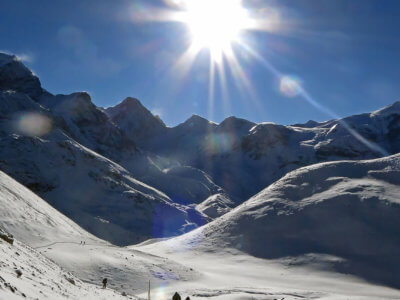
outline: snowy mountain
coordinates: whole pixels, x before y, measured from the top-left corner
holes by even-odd
[[[178,234],[204,223],[208,219],[192,207],[175,203],[165,194],[135,179],[135,175],[112,160],[127,159],[136,171],[154,180],[168,178],[165,184],[179,179],[178,175],[170,176],[156,165],[153,160],[136,148],[135,143],[126,136],[108,117],[103,111],[95,106],[87,93],[78,93],[54,96],[42,89],[38,80],[26,67],[13,56],[2,55],[0,68],[2,72],[0,96],[0,168],[48,201],[53,206],[68,216],[91,233],[118,244],[131,244],[153,237],[162,237]],[[189,189],[190,185],[198,185],[198,191],[205,200],[214,190],[220,190],[204,176],[206,184],[198,182],[187,173],[184,179],[188,184],[175,184],[176,189],[197,196],[195,189]],[[145,171],[154,168],[152,172]]]
[[[103,299],[135,298],[122,296],[122,292],[144,298],[150,279],[154,299],[168,299],[177,290],[195,300],[204,298],[227,299],[398,299],[400,283],[398,279],[400,235],[399,229],[400,155],[385,156],[400,151],[400,102],[374,112],[341,119],[286,126],[269,123],[258,124],[231,116],[218,125],[195,114],[177,127],[168,127],[134,98],[127,98],[115,107],[105,109],[97,107],[86,92],[55,96],[43,89],[38,78],[14,56],[0,54],[0,299],[42,298]],[[110,279],[109,290],[98,289],[103,277]],[[14,236],[14,242],[10,243],[8,232]],[[190,233],[167,239],[194,229]],[[117,247],[142,242],[135,246]],[[386,158],[361,161],[382,156]]]
[[[185,235],[161,243],[154,248],[162,247],[176,251],[228,252],[233,248],[247,254],[266,259],[284,259],[288,257],[298,257],[296,264],[310,264],[310,254],[328,255],[337,258],[329,263],[335,271],[354,274],[367,280],[399,288],[400,282],[396,274],[400,266],[398,259],[400,246],[400,203],[398,195],[400,194],[400,154],[379,159],[362,161],[345,161],[317,164],[299,169],[291,172],[230,212],[210,223]]]
[[[226,191],[230,198],[238,205],[267,186],[282,177],[287,173],[300,167],[320,162],[347,159],[362,159],[375,158],[397,153],[400,149],[400,113],[399,109],[400,101],[383,109],[378,111],[320,123],[314,122],[309,122],[303,125],[284,126],[271,123],[254,124],[248,121],[232,117],[226,119],[220,125],[210,122],[198,116],[193,116],[185,122],[175,127],[168,128],[161,134],[149,134],[140,144],[141,148],[162,157],[172,158],[182,164],[191,166],[202,170],[207,173],[214,182]]]
[[[12,90],[23,93],[34,99],[38,98],[40,96],[45,92],[42,88],[39,79],[27,68],[23,64],[16,56],[13,56],[2,53],[0,53],[0,90]]]
[[[148,110],[136,99],[129,97],[114,107],[103,109],[95,106],[87,93],[83,92],[66,95],[52,95],[42,88],[39,80],[14,56],[2,54],[0,58],[0,168],[36,193],[91,233],[118,244],[134,243],[153,237],[164,237],[183,233],[227,212],[293,170],[320,162],[347,159],[368,159],[398,152],[400,148],[400,115],[399,102],[375,112],[321,123],[312,122],[302,125],[285,126],[268,123],[257,124],[231,116],[219,124],[213,123],[195,114],[177,127],[168,127]]]

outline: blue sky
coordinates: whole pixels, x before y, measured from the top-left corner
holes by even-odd
[[[202,51],[184,77],[176,73],[173,67],[176,61],[188,47],[189,31],[185,24],[170,22],[138,22],[133,16],[154,14],[156,8],[161,9],[167,6],[161,1],[150,1],[60,0],[56,1],[2,0],[0,4],[0,50],[17,53],[40,78],[43,86],[52,93],[71,93],[77,91],[89,91],[96,106],[113,106],[128,96],[137,97],[147,108],[160,115],[167,124],[172,126],[184,121],[194,113],[219,122],[232,115],[258,122],[267,121],[285,124],[293,124],[313,119],[319,121],[328,119],[332,116],[316,108],[300,96],[288,98],[279,91],[279,79],[268,70],[263,63],[245,53],[237,46],[233,46],[246,78],[251,84],[251,94],[238,88],[239,78],[228,71],[225,93],[216,77],[214,100],[211,114],[209,104],[209,59],[207,51]],[[375,110],[400,99],[400,12],[400,0],[301,0],[297,1],[283,0],[277,1],[247,0],[244,4],[249,10],[272,9],[279,14],[281,22],[288,25],[284,29],[273,32],[246,32],[241,35],[244,41],[266,61],[274,66],[280,73],[298,78],[305,90],[318,103],[340,116]]]

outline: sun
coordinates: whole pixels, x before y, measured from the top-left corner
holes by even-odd
[[[239,41],[241,32],[247,27],[248,17],[246,11],[243,7],[240,0],[188,0],[184,3],[186,4],[185,22],[189,28],[192,41],[192,46],[199,51],[202,49],[209,49],[212,59],[217,62],[222,60],[224,54],[231,50],[232,43]]]

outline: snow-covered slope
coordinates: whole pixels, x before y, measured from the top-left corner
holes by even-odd
[[[48,244],[58,240],[69,241],[94,240],[99,241],[94,237],[86,232],[27,188],[16,181],[4,173],[0,171],[0,227],[18,237],[18,239],[32,246],[38,246]]]
[[[172,252],[178,256],[167,257],[161,252],[158,256],[141,251],[141,247],[117,247],[93,238],[68,219],[54,210],[41,199],[6,175],[1,173],[0,181],[3,201],[0,207],[2,215],[0,227],[6,225],[15,236],[14,246],[0,239],[0,299],[20,299],[25,298],[22,293],[29,299],[45,298],[54,299],[105,299],[136,298],[132,296],[122,296],[123,292],[133,295],[139,293],[144,300],[147,296],[148,279],[151,281],[152,299],[161,300],[170,299],[176,290],[184,297],[189,296],[194,300],[198,300],[206,297],[210,299],[289,299],[293,300],[301,298],[326,299],[396,299],[399,291],[365,283],[352,276],[340,276],[298,265],[298,260],[268,261],[257,259],[244,255],[235,255],[225,252],[220,256],[211,256],[204,253],[192,252],[182,252],[184,247],[176,249]],[[48,240],[46,245],[37,246],[35,250],[18,241],[20,234],[24,240],[37,245]],[[109,279],[108,289],[104,290],[97,287],[105,276]],[[316,255],[308,257],[308,262],[316,265],[320,258]],[[159,245],[146,242],[147,247],[153,246],[152,250],[163,250]],[[338,259],[328,257],[321,261],[325,264]],[[79,243],[83,238],[85,245]],[[210,247],[215,251],[219,248]],[[23,274],[19,277],[17,271]]]
[[[393,286],[400,287],[399,277],[396,275],[400,266],[399,257],[400,239],[400,154],[380,159],[363,161],[344,161],[318,164],[296,170],[288,174],[284,177],[230,212],[205,226],[187,234],[161,243],[155,247],[170,247],[176,251],[190,251],[194,249],[209,252],[219,252],[224,248],[235,248],[242,252],[263,258],[274,259],[292,256],[302,257],[299,262],[301,265],[304,256],[313,253],[336,256],[342,259],[332,264],[335,270],[356,275],[371,281]]]
[[[196,209],[201,212],[213,219],[217,218],[223,215],[233,209],[234,205],[234,203],[230,200],[228,196],[224,194],[216,194],[209,197],[204,201],[196,206]]]
[[[164,194],[134,179],[131,174],[120,166],[66,137],[62,132],[54,131],[49,139],[12,135],[3,136],[0,141],[1,168],[6,172],[45,198],[48,202],[89,231],[98,236],[118,244],[125,244],[138,242],[151,237],[161,237],[178,233],[183,226],[190,222],[185,208],[175,204]]]
[[[87,232],[48,204],[42,199],[4,173],[0,172],[0,299],[2,299],[2,289],[4,282],[10,283],[29,296],[42,293],[52,299],[59,299],[59,286],[63,286],[64,297],[71,297],[75,299],[90,297],[97,295],[102,299],[115,294],[110,292],[99,293],[96,288],[86,285],[67,272],[68,271],[80,279],[97,285],[101,283],[102,278],[107,277],[109,281],[109,287],[130,294],[142,292],[147,289],[149,279],[154,286],[182,280],[190,280],[199,276],[196,271],[174,261],[135,250],[117,247],[95,237]],[[9,245],[1,239],[3,235],[2,228],[13,235],[15,242],[14,246]],[[20,268],[24,275],[20,279],[16,277],[15,268]],[[69,286],[65,276],[74,279],[76,285]],[[51,259],[51,262],[43,257],[39,253]],[[32,274],[32,270],[37,274],[34,278]],[[10,288],[6,287],[6,291],[12,292]],[[66,271],[61,270],[58,266],[63,267]],[[51,285],[47,280],[53,280]],[[50,292],[50,288],[57,288]],[[42,282],[39,286],[37,281]]]
[[[25,244],[15,239],[12,245],[1,239],[0,240],[0,299],[8,300],[21,299],[101,299],[138,299],[133,296],[124,296],[120,293],[113,290],[100,288],[100,286],[86,283],[77,278],[69,272],[65,271],[52,261]]]

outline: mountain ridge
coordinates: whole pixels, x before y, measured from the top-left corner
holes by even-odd
[[[15,56],[2,55],[0,67],[0,91],[1,95],[0,112],[0,168],[34,191],[92,233],[109,232],[101,238],[110,239],[125,236],[131,237],[111,241],[121,244],[136,242],[149,237],[163,237],[181,233],[190,230],[224,214],[292,171],[302,167],[322,162],[349,159],[355,160],[376,158],[382,155],[369,146],[376,145],[390,154],[400,152],[400,117],[399,102],[377,111],[319,123],[312,121],[309,125],[288,126],[265,122],[257,124],[240,118],[230,117],[217,124],[195,115],[175,127],[169,127],[142,105],[138,99],[129,97],[115,106],[104,109],[96,106],[87,92],[79,92],[68,95],[53,95],[43,89],[38,80]],[[144,219],[137,218],[137,207],[146,212]],[[124,209],[125,218],[121,218],[117,209],[121,204]],[[160,214],[157,205],[161,205],[170,214]],[[143,235],[131,234],[140,227]],[[110,232],[104,230],[108,226],[115,228]],[[84,190],[83,184],[93,190]],[[84,214],[78,213],[79,209],[84,210]]]

